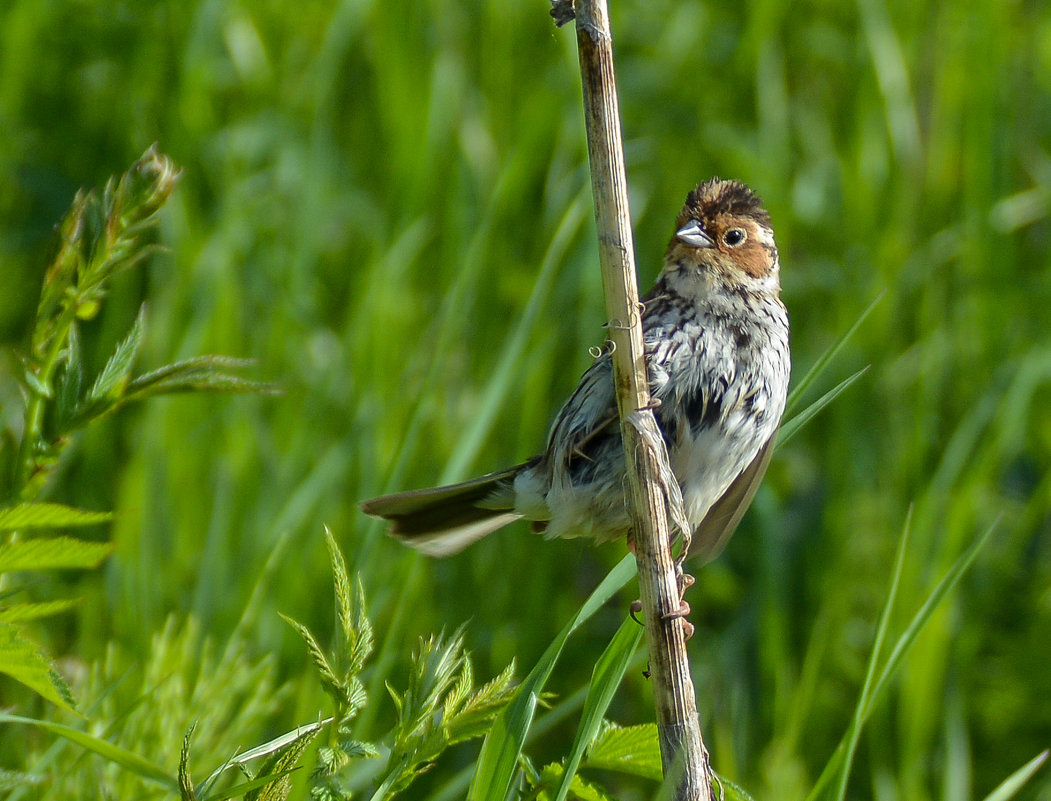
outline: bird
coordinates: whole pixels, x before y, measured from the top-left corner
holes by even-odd
[[[709,561],[720,553],[749,506],[767,468],[785,406],[790,375],[789,316],[780,296],[780,261],[770,217],[758,195],[740,181],[711,178],[689,191],[664,256],[664,265],[652,289],[640,299],[645,356],[654,413],[682,499],[692,545],[691,557]],[[360,502],[363,512],[389,521],[389,535],[426,554],[439,557],[452,554],[521,518],[549,538],[589,537],[599,543],[624,537],[631,544],[632,518],[610,352],[607,348],[586,371],[552,423],[544,451],[524,463],[452,485],[401,492]]]

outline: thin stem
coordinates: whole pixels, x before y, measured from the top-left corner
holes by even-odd
[[[11,493],[22,502],[32,500],[28,495],[32,475],[35,469],[37,446],[41,439],[44,413],[48,396],[37,387],[30,387],[30,395],[25,414],[25,421],[15,479]],[[75,305],[69,305],[64,309],[55,327],[55,332],[46,354],[35,376],[40,387],[51,388],[52,379],[75,316]]]
[[[609,326],[616,391],[633,509],[633,530],[663,766],[666,779],[674,782],[676,800],[712,801],[710,766],[701,737],[686,647],[686,624],[679,612],[681,601],[677,566],[672,556],[665,493],[660,477],[671,473],[666,467],[667,456],[651,408],[636,273],[609,22],[605,0],[577,0],[575,11],[592,187]]]

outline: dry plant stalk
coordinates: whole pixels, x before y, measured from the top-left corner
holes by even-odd
[[[711,770],[701,736],[686,646],[686,622],[677,614],[681,599],[670,541],[667,504],[661,478],[661,460],[668,457],[652,445],[657,426],[651,409],[637,283],[608,14],[605,0],[576,0],[574,7],[581,71],[590,166],[617,397],[633,504],[635,548],[663,765],[665,777],[679,776],[675,798],[693,801],[712,801]],[[564,2],[553,11],[557,22],[568,21]]]

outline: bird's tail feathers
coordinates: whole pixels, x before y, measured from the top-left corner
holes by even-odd
[[[514,479],[522,467],[521,465],[454,485],[403,492],[367,500],[360,504],[361,509],[368,514],[388,520],[390,524],[389,535],[428,555],[440,557],[456,553],[482,537],[523,517],[514,511]]]

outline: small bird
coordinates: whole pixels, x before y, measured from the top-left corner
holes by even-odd
[[[665,255],[665,265],[652,290],[642,298],[645,354],[657,422],[666,444],[671,468],[680,486],[686,519],[692,527],[692,555],[709,561],[721,551],[749,505],[767,467],[786,400],[790,369],[788,314],[780,299],[779,258],[769,215],[757,195],[741,182],[714,178],[698,185],[687,197]],[[544,452],[522,464],[455,485],[397,493],[361,502],[363,512],[389,520],[391,536],[431,556],[447,556],[513,521],[525,519],[548,537],[590,537],[599,542],[630,536],[632,526],[611,359],[608,351],[595,360],[554,420]]]

